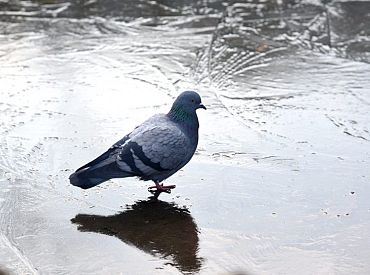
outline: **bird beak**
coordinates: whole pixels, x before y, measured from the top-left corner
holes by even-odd
[[[201,102],[198,107],[198,109],[201,108],[205,110],[207,109]]]

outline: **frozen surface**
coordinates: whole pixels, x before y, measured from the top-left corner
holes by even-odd
[[[169,1],[119,1],[111,0],[38,2],[5,0],[0,3],[0,270],[14,274],[177,274],[181,273],[222,274],[241,272],[248,274],[370,274],[370,30],[370,1],[228,1]],[[198,89],[208,110],[200,113],[200,142],[197,153],[186,167],[167,181],[178,186],[171,194],[161,194],[162,201],[154,203],[147,200],[149,183],[131,179],[112,180],[86,192],[69,185],[68,176],[77,168],[98,155],[152,114],[167,111],[174,98],[184,89]]]

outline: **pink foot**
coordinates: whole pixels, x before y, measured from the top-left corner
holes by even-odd
[[[162,192],[171,193],[171,189],[173,189],[177,186],[175,185],[171,185],[165,186],[162,184],[157,184],[154,186],[150,186],[148,189],[149,192],[154,193],[158,192],[160,193]]]

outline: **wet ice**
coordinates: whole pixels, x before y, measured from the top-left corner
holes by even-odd
[[[0,78],[0,144],[0,266],[16,273],[76,273],[105,274],[126,271],[131,274],[191,272],[205,274],[225,273],[240,270],[254,274],[290,274],[305,273],[365,274],[369,272],[369,174],[369,66],[367,1],[334,2],[258,1],[248,2],[196,1],[192,4],[165,4],[155,1],[144,1],[141,11],[128,3],[94,1],[85,7],[60,1],[54,4],[1,2]],[[178,188],[162,202],[156,215],[173,216],[168,226],[162,216],[153,220],[148,208],[140,202],[148,196],[146,183],[130,180],[115,180],[86,193],[69,187],[68,176],[72,170],[93,157],[152,114],[168,110],[167,104],[181,91],[189,88],[199,90],[209,110],[200,116],[201,125],[199,150],[190,165],[169,181]],[[136,224],[144,221],[151,223],[135,235]],[[190,229],[178,235],[174,233],[184,227]],[[169,244],[165,236],[172,234]]]

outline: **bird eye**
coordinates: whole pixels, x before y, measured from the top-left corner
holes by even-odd
[[[191,102],[195,102],[193,98],[191,101]]]

